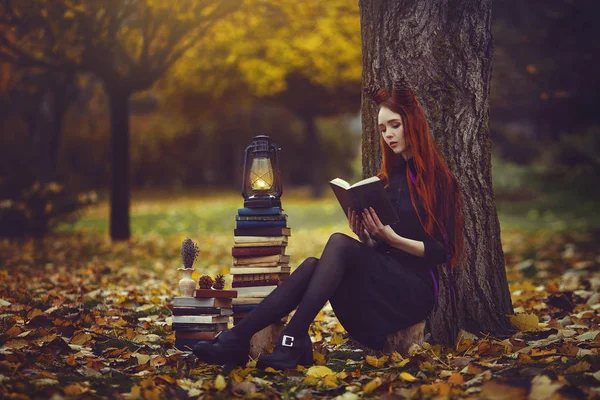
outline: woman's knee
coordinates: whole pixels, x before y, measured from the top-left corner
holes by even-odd
[[[331,235],[328,241],[327,245],[333,245],[336,247],[346,247],[353,244],[355,241],[354,239],[347,235],[342,233],[336,232]]]
[[[308,257],[298,266],[297,270],[306,270],[311,272],[312,273],[314,271],[318,264],[319,259],[315,257]]]

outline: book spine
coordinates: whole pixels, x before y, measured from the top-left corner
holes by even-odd
[[[291,236],[291,228],[287,227],[265,227],[263,228],[250,228],[234,229],[234,236]]]
[[[258,305],[256,304],[238,304],[233,306],[235,307],[233,309],[234,315],[238,313],[248,313],[254,310]]]
[[[278,279],[272,279],[268,280],[258,280],[248,281],[234,282],[232,283],[232,287],[239,288],[255,286],[267,286],[278,285],[282,282]]]
[[[188,323],[172,323],[172,329],[176,331],[199,332],[216,332],[228,329],[227,328],[227,323],[214,323],[210,324]]]
[[[234,298],[237,296],[237,292],[233,290],[224,290],[204,289],[195,289],[195,298]]]
[[[288,277],[290,273],[263,273],[259,274],[251,274],[233,275],[233,282],[241,282],[255,280],[282,280]]]
[[[205,315],[209,314],[214,315],[227,315],[225,312],[229,309],[225,309],[217,307],[175,307],[172,309],[172,313],[174,316],[185,315]]]
[[[238,215],[242,216],[243,215],[270,215],[279,214],[284,210],[280,207],[257,208],[249,208],[245,207],[243,208],[239,208],[238,211]]]
[[[259,268],[247,267],[242,267],[238,268],[232,267],[230,269],[230,274],[256,274],[265,273],[284,272],[282,273],[290,272],[290,268],[287,266],[283,266],[279,267],[263,267]]]
[[[265,256],[270,255],[285,254],[285,246],[259,246],[255,247],[232,247],[232,257],[242,257]]]
[[[176,340],[177,338],[184,339],[207,340],[211,340],[215,338],[218,334],[220,332],[188,332],[179,331],[175,332],[175,334]]]
[[[235,220],[238,221],[286,221],[287,219],[287,215],[285,214],[280,214],[278,215],[261,215],[263,216],[255,215],[236,215]]]
[[[267,246],[263,243],[276,242],[287,242],[288,238],[285,236],[234,236],[234,242],[237,246],[237,244],[245,244],[250,243],[262,246]]]
[[[280,221],[236,221],[236,229],[251,228],[275,227],[282,227],[280,228],[286,227],[287,221],[284,220]]]
[[[223,323],[227,323],[229,316],[201,315],[174,315],[172,318],[173,323],[191,323],[202,324]]]
[[[249,295],[253,294],[262,295],[267,295],[278,287],[277,285],[272,285],[268,286],[262,286],[246,287],[240,288],[238,289],[241,295]]]
[[[215,298],[208,298],[198,299],[191,297],[175,297],[172,304],[176,307],[215,307]]]

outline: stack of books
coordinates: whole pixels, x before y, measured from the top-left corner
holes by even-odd
[[[172,328],[175,332],[175,347],[180,350],[185,351],[191,351],[196,343],[200,341],[212,341],[216,336],[220,332],[228,329],[228,323],[233,312],[232,307],[232,301],[237,295],[236,290],[197,289],[195,292],[195,297],[175,297],[173,303],[172,310]]]
[[[238,297],[233,301],[234,325],[242,319],[272,291],[289,276],[290,270],[289,263],[290,257],[284,253],[292,230],[287,225],[287,216],[281,207],[272,207],[270,208],[240,208],[236,217],[236,227],[234,231],[234,246],[232,250],[233,262],[230,272],[233,276],[232,288],[238,292]]]

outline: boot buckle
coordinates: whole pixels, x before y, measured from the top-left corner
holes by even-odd
[[[291,347],[293,347],[294,338],[293,336],[283,335],[282,344],[282,346]]]

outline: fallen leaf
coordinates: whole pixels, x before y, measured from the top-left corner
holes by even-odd
[[[214,382],[214,386],[217,390],[221,391],[226,388],[227,384],[224,377],[220,374],[215,378]]]
[[[135,353],[131,356],[137,358],[139,366],[140,365],[142,365],[148,363],[149,360],[150,362],[151,356],[149,355],[137,353]]]
[[[529,396],[529,400],[544,400],[548,399],[553,396],[555,392],[561,388],[564,385],[560,383],[552,383],[551,379],[544,375],[537,375],[532,380],[532,385],[531,390]]]
[[[381,386],[382,382],[381,378],[377,377],[372,380],[363,386],[363,391],[366,395],[372,392],[380,386]]]
[[[586,361],[581,361],[567,368],[564,372],[564,374],[573,374],[577,373],[577,374],[589,371],[591,367],[590,363]]]
[[[306,372],[306,376],[318,378],[324,377],[330,375],[335,375],[335,372],[333,371],[329,368],[325,366],[311,366]]]
[[[78,345],[82,345],[86,343],[92,339],[92,335],[88,333],[83,332],[78,334],[71,338],[71,343],[74,344]]]
[[[497,379],[493,379],[483,383],[481,390],[481,397],[490,400],[507,400],[522,399],[526,397],[529,390],[527,383],[519,382],[521,381],[509,382],[501,381]]]
[[[518,329],[522,331],[534,331],[538,329],[539,318],[534,314],[528,314],[524,313],[510,316],[510,322]]]
[[[334,334],[330,341],[330,344],[333,345],[340,345],[345,343],[349,340],[338,334]]]
[[[370,365],[377,368],[382,368],[388,360],[390,358],[387,356],[383,356],[378,358],[374,356],[366,356],[366,362]]]
[[[456,385],[460,385],[464,384],[464,377],[458,371],[454,371],[448,380],[448,383]]]
[[[316,351],[313,351],[313,359],[316,365],[325,365],[326,363],[325,356],[322,354]]]
[[[417,378],[407,372],[401,372],[399,375],[399,377],[403,380],[408,382],[412,382],[417,380]]]
[[[257,389],[255,384],[251,382],[245,381],[243,382],[236,382],[232,384],[232,392],[237,393],[248,395],[252,395],[256,393]]]

